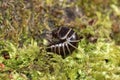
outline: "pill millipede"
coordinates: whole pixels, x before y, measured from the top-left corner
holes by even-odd
[[[55,29],[51,31],[52,40],[48,40],[49,42],[49,43],[46,48],[47,53],[48,52],[52,52],[62,56],[64,58],[68,55],[72,53],[78,46],[78,41],[79,43],[80,39],[77,34],[72,28],[66,27],[57,27],[59,28],[55,28]]]

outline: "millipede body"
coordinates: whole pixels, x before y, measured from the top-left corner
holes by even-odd
[[[78,46],[79,39],[77,33],[73,30],[71,28],[65,27],[59,27],[55,29],[51,32],[52,38],[52,40],[49,40],[49,44],[47,46],[46,51],[49,52],[53,52],[58,54],[62,56],[63,57],[64,57],[73,52]]]

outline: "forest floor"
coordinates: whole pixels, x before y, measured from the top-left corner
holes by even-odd
[[[56,0],[0,0],[0,80],[120,80],[120,4],[119,0]],[[55,28],[62,26],[66,26],[74,29],[78,35],[83,37],[78,44],[78,50],[76,50],[71,54],[67,56],[63,59],[61,56],[51,52],[46,52],[46,46],[43,44],[46,44],[46,39],[41,37],[42,32],[43,34],[46,30],[50,31]]]

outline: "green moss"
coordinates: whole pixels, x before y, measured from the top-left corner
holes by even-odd
[[[107,1],[99,0],[92,0],[94,1],[86,0],[60,0],[56,1],[52,0],[15,0],[1,0],[0,3],[0,80],[11,80],[9,79],[18,80],[74,80],[120,80],[120,45],[119,47],[120,38],[119,40],[120,35],[119,20],[120,22],[119,5],[119,0],[105,0]],[[45,47],[43,44],[45,40],[40,37],[42,32],[43,33],[45,29],[52,29],[58,26],[63,26],[63,25],[74,28],[78,34],[84,38],[79,42],[78,50],[76,50],[70,55],[64,59],[60,56],[56,54],[45,51]],[[10,58],[6,59],[3,55],[4,50],[8,53]],[[94,39],[95,36],[97,39],[96,41],[92,41],[91,38]],[[113,23],[116,23],[113,27]],[[110,34],[112,34],[112,40]]]

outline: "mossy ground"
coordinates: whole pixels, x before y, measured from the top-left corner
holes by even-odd
[[[0,80],[120,80],[120,5],[119,0],[57,0],[59,1],[53,0],[0,0]],[[53,28],[60,26],[65,26],[72,27],[80,36],[82,35],[83,37],[79,43],[78,50],[76,50],[70,55],[64,59],[60,56],[56,54],[45,51],[44,40],[41,35],[45,29],[49,30]]]

